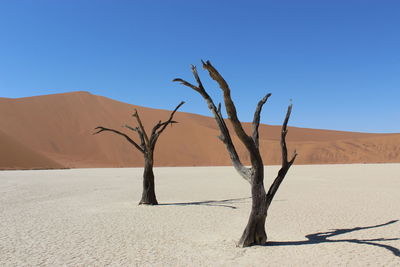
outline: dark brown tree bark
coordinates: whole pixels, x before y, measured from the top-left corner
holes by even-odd
[[[155,185],[153,169],[154,161],[154,152],[155,146],[160,135],[165,130],[168,125],[171,125],[178,122],[173,120],[173,117],[176,112],[184,103],[183,100],[172,112],[167,120],[163,122],[159,121],[152,129],[150,138],[146,132],[137,110],[136,109],[133,115],[136,119],[138,126],[136,127],[132,127],[128,125],[125,125],[125,128],[129,129],[137,133],[140,140],[140,145],[136,142],[130,137],[126,134],[114,129],[106,128],[102,126],[99,126],[94,129],[99,130],[93,134],[100,133],[104,131],[108,131],[114,133],[123,137],[130,143],[138,150],[143,154],[144,158],[143,188],[142,197],[138,205],[157,205],[158,203],[155,192]]]
[[[153,168],[153,159],[151,158],[145,157],[144,171],[143,176],[143,188],[142,197],[139,203],[139,205],[145,204],[146,205],[157,205],[158,203],[157,198],[156,200],[155,189],[154,177]]]
[[[191,88],[197,92],[204,98],[216,121],[221,133],[219,138],[225,145],[230,156],[233,165],[239,174],[250,183],[251,187],[252,201],[252,206],[251,211],[247,225],[239,241],[238,245],[242,247],[265,244],[267,237],[265,229],[265,223],[268,209],[274,196],[290,167],[293,163],[297,155],[296,151],[289,162],[287,158],[286,138],[287,132],[287,124],[291,113],[292,105],[289,106],[282,128],[281,135],[282,165],[275,180],[267,192],[265,191],[264,182],[264,166],[259,149],[259,135],[258,131],[260,120],[260,114],[263,106],[272,94],[267,94],[257,105],[252,125],[253,131],[251,136],[245,132],[237,116],[236,108],[231,97],[230,89],[227,83],[217,70],[213,67],[209,61],[205,62],[202,61],[203,68],[207,70],[211,78],[217,82],[223,93],[224,102],[227,114],[235,133],[246,148],[250,156],[251,167],[249,168],[243,165],[238,155],[234,145],[229,131],[222,116],[220,103],[217,107],[205,89],[201,81],[195,66],[192,66],[192,72],[198,85],[194,85],[180,78],[173,80],[181,83],[186,86]]]

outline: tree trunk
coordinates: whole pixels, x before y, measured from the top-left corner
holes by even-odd
[[[143,191],[141,200],[138,205],[158,205],[158,204],[155,193],[154,173],[153,172],[153,156],[146,153],[145,158],[145,162],[143,178]]]
[[[261,172],[252,177],[251,181],[252,181],[251,189],[252,195],[252,207],[249,219],[246,227],[239,241],[238,246],[242,247],[246,247],[254,245],[263,245],[267,242],[267,237],[265,229],[265,223],[267,215],[268,206],[267,195],[264,188],[263,182],[263,172]]]

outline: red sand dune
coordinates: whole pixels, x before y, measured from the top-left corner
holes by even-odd
[[[136,138],[135,134],[120,127],[125,124],[136,125],[131,115],[136,107],[145,125],[150,128],[157,122],[168,118],[170,111],[146,108],[132,105],[84,92],[64,93],[15,99],[0,98],[0,169],[18,168],[23,169],[41,168],[114,167],[142,166],[143,158],[139,152],[122,138],[106,132],[99,135],[92,135],[95,127],[100,125],[120,129]],[[288,138],[288,146],[292,151],[295,147],[299,154],[296,164],[358,163],[400,162],[400,134],[374,134],[321,130],[290,127]],[[231,165],[224,146],[218,139],[219,132],[213,118],[188,113],[178,112],[175,118],[179,123],[166,130],[160,138],[156,150],[155,165],[160,166],[188,166]],[[265,164],[280,164],[279,136],[280,126],[260,125],[260,144]],[[238,151],[244,162],[248,162],[248,155],[235,137]],[[246,129],[250,130],[250,124],[245,124]]]
[[[23,145],[17,141],[0,131],[0,146],[1,150],[0,157],[0,169],[45,169],[64,168],[62,165],[34,151],[28,147]]]

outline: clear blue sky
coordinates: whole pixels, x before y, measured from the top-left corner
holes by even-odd
[[[133,104],[170,110],[181,100],[186,100],[183,111],[206,115],[210,114],[204,102],[197,93],[170,81],[176,77],[192,80],[189,64],[200,64],[200,59],[209,59],[220,71],[231,86],[241,120],[250,121],[257,101],[266,93],[273,93],[263,113],[262,123],[281,124],[289,100],[293,98],[294,108],[290,125],[302,127],[371,132],[400,132],[400,1],[375,0],[287,1],[207,1],[172,0],[146,1],[57,0],[41,1],[0,0],[0,97],[20,97],[83,90]],[[205,83],[217,102],[221,91],[211,82]],[[200,73],[204,81],[210,80],[202,69]]]

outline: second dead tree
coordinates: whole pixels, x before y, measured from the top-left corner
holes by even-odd
[[[250,183],[251,187],[252,203],[251,211],[247,225],[240,239],[238,246],[245,247],[255,245],[262,245],[266,243],[267,239],[265,228],[265,223],[268,209],[277,191],[287,172],[295,160],[297,155],[296,151],[289,161],[286,144],[287,126],[293,105],[289,106],[287,112],[282,128],[280,141],[282,157],[282,165],[274,181],[266,193],[264,186],[264,166],[259,147],[259,135],[258,130],[260,122],[260,114],[263,106],[272,94],[267,94],[257,105],[252,124],[252,136],[248,135],[244,130],[237,116],[236,108],[231,98],[230,88],[227,83],[217,70],[213,67],[209,61],[205,62],[202,61],[203,68],[207,70],[211,78],[217,82],[223,93],[223,97],[227,114],[235,133],[239,139],[244,145],[250,155],[251,167],[249,168],[243,165],[237,153],[227,126],[222,116],[220,103],[217,107],[205,89],[201,81],[195,66],[192,66],[192,72],[198,85],[194,85],[180,78],[174,80],[196,91],[204,98],[216,121],[221,133],[219,138],[225,145],[233,165],[239,174]]]
[[[99,126],[94,129],[99,130],[93,134],[98,134],[102,132],[107,131],[114,133],[123,137],[138,150],[143,154],[144,158],[143,188],[142,197],[138,205],[158,205],[158,202],[156,198],[153,168],[154,162],[154,152],[155,146],[160,135],[165,130],[168,125],[171,125],[178,122],[173,120],[174,113],[184,104],[183,100],[172,112],[167,120],[163,122],[159,121],[152,129],[150,136],[146,133],[143,124],[136,109],[133,115],[136,119],[138,126],[136,127],[132,127],[126,124],[124,127],[133,131],[136,132],[140,140],[140,145],[127,135],[117,130],[100,126]]]

